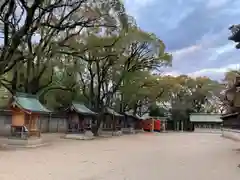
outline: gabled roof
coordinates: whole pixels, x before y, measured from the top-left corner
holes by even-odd
[[[222,119],[220,117],[222,116],[219,114],[191,114],[190,117],[190,122],[217,122],[215,123],[219,122],[218,123],[222,122]]]
[[[105,113],[112,114],[110,115],[121,117],[124,116],[116,112],[112,109],[110,108],[106,108]]]
[[[137,114],[134,115],[133,112],[128,111],[123,113],[127,116],[129,116],[140,120],[144,119],[141,117]]]
[[[89,109],[83,104],[75,102],[73,102],[72,105],[72,109],[74,109],[77,113],[85,115],[96,115],[98,114],[94,112]]]
[[[137,114],[136,113],[135,117],[141,120],[143,120],[143,118]]]
[[[193,115],[197,115],[195,116],[199,115],[203,115],[214,116],[218,115],[216,116],[221,115],[223,114],[220,113],[191,113],[190,116]]]
[[[127,116],[129,116],[134,117],[133,113],[128,111],[123,113]]]
[[[143,120],[147,120],[153,118],[147,114],[146,114],[141,117]]]
[[[223,120],[226,120],[230,118],[236,117],[236,119],[239,114],[238,112],[234,113],[222,115],[220,118]]]
[[[23,93],[17,93],[15,94],[17,95],[13,96],[13,100],[12,105],[15,105],[21,109],[25,110],[29,112],[47,113],[48,113],[52,112],[51,111],[44,107],[37,98],[37,96]]]

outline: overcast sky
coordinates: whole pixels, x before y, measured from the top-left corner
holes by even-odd
[[[167,70],[167,73],[175,75],[180,74],[187,74],[197,76],[206,75],[214,79],[221,80],[223,77],[225,71],[230,68],[233,69],[239,69],[240,55],[240,50],[236,50],[233,42],[228,41],[229,32],[228,31],[228,27],[232,24],[240,23],[240,0],[125,0],[125,5],[129,14],[135,17],[139,26],[145,30],[155,33],[158,37],[164,41],[167,47],[167,51],[172,52],[173,56],[173,67]]]

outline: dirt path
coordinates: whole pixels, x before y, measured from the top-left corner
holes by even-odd
[[[240,143],[233,142],[222,138],[216,134],[194,133],[190,134],[180,133],[167,133],[165,134],[148,134],[132,135],[115,138],[90,141],[60,140],[51,146],[34,149],[14,151],[0,151],[0,180],[96,180],[157,180],[176,180],[224,180],[228,179],[233,180],[239,180],[240,176],[240,168],[237,167],[240,162],[240,153],[235,150],[240,147]]]

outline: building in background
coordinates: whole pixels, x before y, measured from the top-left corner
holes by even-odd
[[[222,122],[223,122],[221,118],[221,114],[217,114],[203,113],[192,113],[194,114],[190,114],[190,122],[193,124],[195,132],[196,131],[205,129],[206,130],[220,130],[222,126]]]

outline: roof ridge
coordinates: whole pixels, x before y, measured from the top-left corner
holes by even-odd
[[[72,106],[71,106],[76,112],[81,113],[93,114],[97,114],[97,113],[93,111],[84,104],[82,103],[83,104],[77,103],[72,102]],[[82,112],[81,110],[85,111],[88,111],[86,112]],[[77,107],[78,106],[79,106],[81,107]],[[79,108],[81,109],[80,111]]]
[[[12,103],[17,105],[19,108],[27,110],[33,112],[48,112],[46,113],[52,112],[40,102],[36,95],[33,95],[25,93],[16,93],[14,96],[14,101]]]
[[[20,92],[16,92],[14,96],[16,97],[20,97],[33,98],[38,99],[37,96],[38,95],[31,94]]]
[[[72,103],[83,104],[83,102],[78,101],[74,100],[73,99]]]

